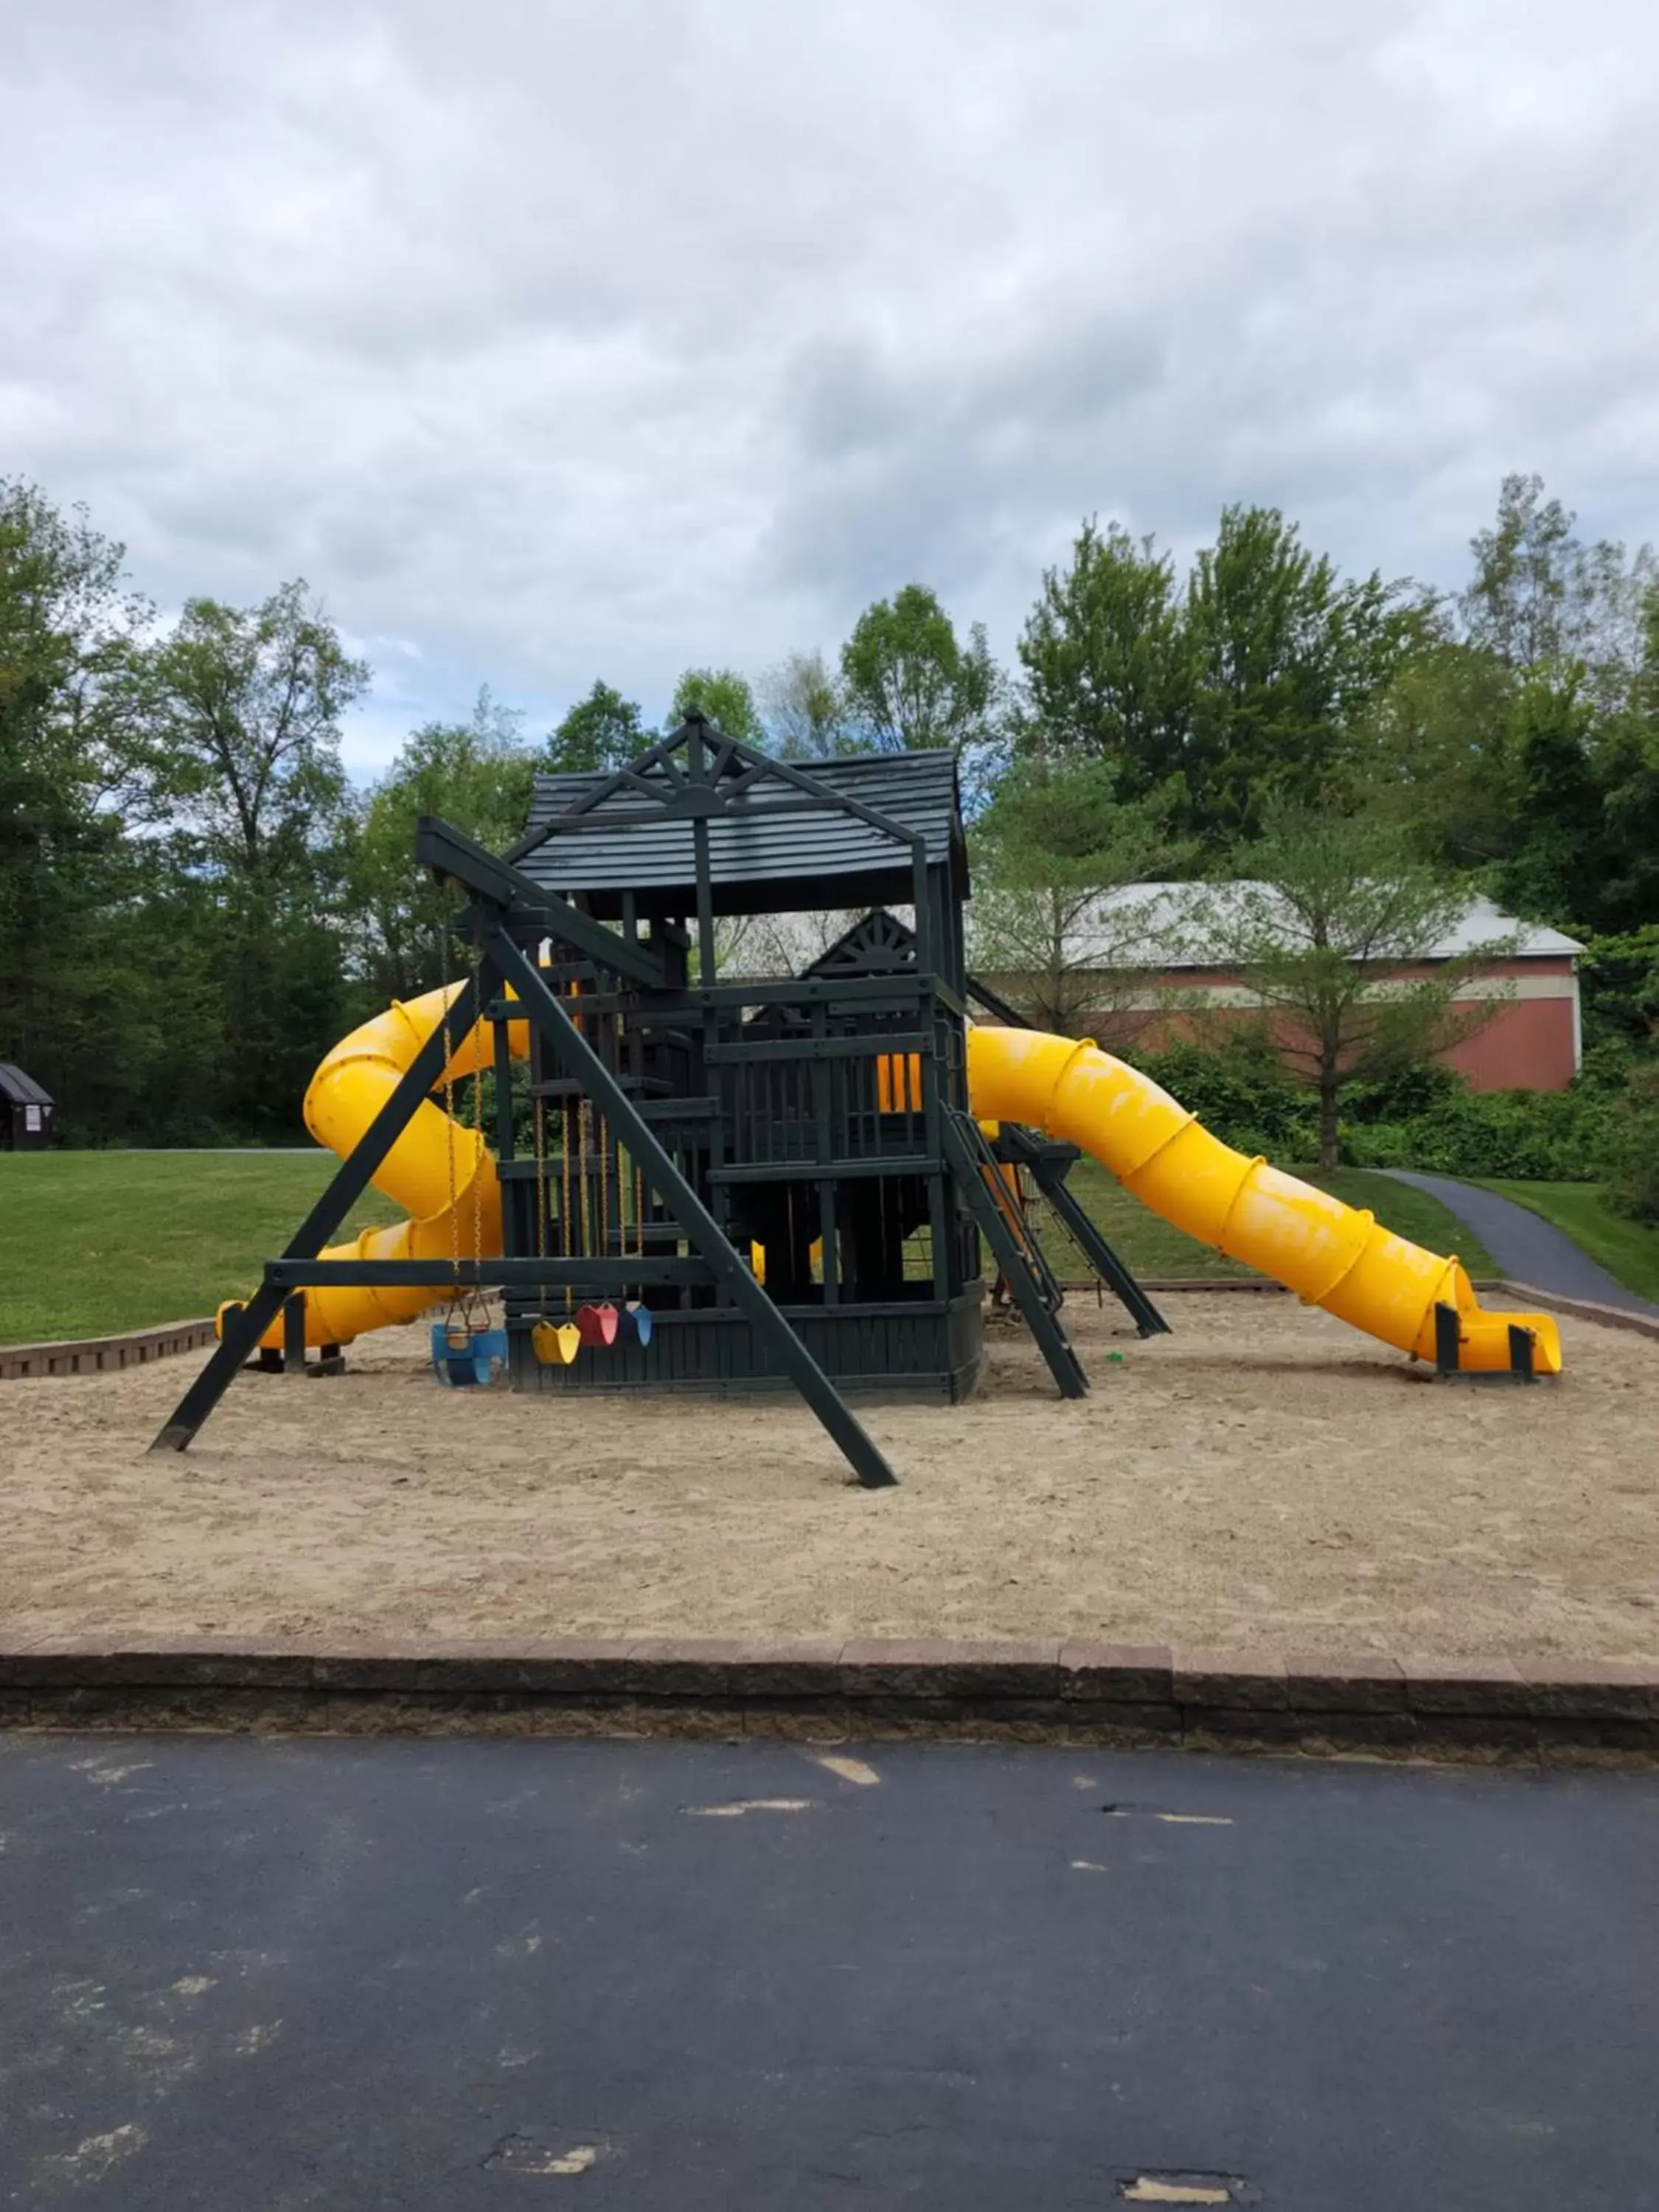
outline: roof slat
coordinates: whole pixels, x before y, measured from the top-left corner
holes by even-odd
[[[548,834],[519,863],[527,875],[549,888],[564,890],[633,890],[646,897],[692,888],[695,878],[692,821],[666,815],[647,791],[621,786],[562,835],[556,821],[610,780],[602,773],[538,776],[526,832]],[[781,779],[762,775],[720,814],[707,819],[711,880],[728,888],[778,878],[884,876],[908,889],[911,844],[859,817],[823,805]],[[920,836],[929,864],[946,863],[962,852],[959,805],[955,757],[941,751],[859,757],[790,764],[811,776],[826,797],[854,801]],[[670,780],[653,769],[645,777],[670,793]]]

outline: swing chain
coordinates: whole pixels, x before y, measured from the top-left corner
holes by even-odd
[[[483,1006],[479,1002],[472,1036],[474,1044],[471,1102],[473,1164],[471,1185],[474,1280],[469,1287],[465,1312],[469,1327],[484,1331],[491,1325],[489,1304],[481,1280],[483,1254],[483,1166],[487,1151],[483,1128],[482,1077],[484,1066],[484,1030],[486,1024]],[[470,951],[470,969],[477,1000],[483,969],[482,930],[476,921]]]

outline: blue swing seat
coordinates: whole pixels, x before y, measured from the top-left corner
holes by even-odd
[[[445,1387],[459,1388],[486,1386],[507,1363],[507,1339],[505,1328],[470,1332],[464,1349],[452,1345],[450,1325],[438,1322],[431,1329],[432,1363],[435,1376]]]

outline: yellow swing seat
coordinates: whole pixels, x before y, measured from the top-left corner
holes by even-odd
[[[532,1330],[532,1346],[538,1361],[542,1364],[565,1365],[574,1362],[582,1344],[581,1333],[574,1322],[559,1325],[542,1321]]]

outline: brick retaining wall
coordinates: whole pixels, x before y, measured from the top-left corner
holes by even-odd
[[[113,1371],[205,1348],[215,1341],[216,1324],[210,1317],[116,1335],[0,1347],[0,1381],[67,1376]]]
[[[208,1347],[216,1340],[213,1319],[203,1319],[114,1336],[0,1347],[0,1381],[70,1376],[119,1370]],[[1536,1307],[1659,1339],[1659,1318],[1582,1300],[1564,1297],[1522,1284],[1486,1279],[1475,1285],[1485,1298],[1509,1298],[1520,1309]],[[1146,1279],[1142,1287],[1156,1296],[1215,1292],[1287,1295],[1281,1285],[1264,1278]],[[1063,1285],[1067,1292],[1081,1293],[1096,1288],[1093,1278]]]
[[[1659,1754],[1659,1667],[1362,1655],[1352,1658],[1038,1641],[976,1644],[924,1640],[579,1639],[447,1643],[355,1650],[247,1639],[84,1637],[0,1645],[0,1724],[16,1728],[356,1733],[501,1733],[544,1735],[780,1736],[807,1741],[905,1737],[1130,1747],[1156,1746],[1528,1762],[1649,1760]]]

